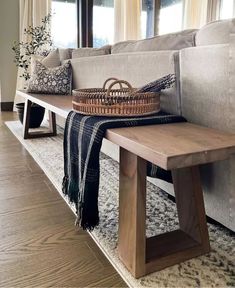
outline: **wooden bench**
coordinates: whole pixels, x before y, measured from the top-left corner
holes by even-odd
[[[147,274],[209,252],[210,248],[202,190],[198,165],[226,159],[235,152],[235,135],[211,129],[188,123],[171,124],[109,129],[106,134],[107,139],[120,146],[120,172],[118,248],[120,258],[133,276],[137,278]],[[172,171],[179,222],[178,230],[148,238],[146,238],[146,164],[148,160],[164,169]],[[65,118],[71,109],[71,96],[42,95],[28,94],[18,91],[18,94],[26,98],[26,108],[24,118],[24,138],[46,136],[28,133],[28,122],[31,103],[36,103],[51,111],[50,126],[55,128],[55,113]],[[55,135],[55,130],[51,132]]]

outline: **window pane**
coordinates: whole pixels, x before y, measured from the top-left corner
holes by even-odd
[[[173,5],[178,4],[182,2],[182,0],[161,0],[161,8],[165,8]]]
[[[233,17],[234,1],[235,0],[221,0],[220,17],[220,19],[226,19],[231,18]]]
[[[142,0],[142,4],[141,21],[141,32],[142,38],[148,38],[154,36],[154,0]]]
[[[56,47],[67,48],[76,48],[77,46],[77,15],[76,0],[71,0],[67,1],[63,0],[53,0],[52,3],[52,11],[53,15],[52,20],[52,26],[51,30],[53,42]]]
[[[159,34],[165,34],[182,30],[183,12],[183,7],[182,0],[162,0],[161,3],[159,25]]]
[[[94,3],[93,10],[93,47],[99,47],[103,46],[107,44],[113,44],[114,40],[114,0],[94,0],[93,5]]]

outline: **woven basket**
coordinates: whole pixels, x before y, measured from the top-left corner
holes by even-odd
[[[149,115],[158,112],[160,109],[160,93],[151,92],[139,93],[138,89],[134,89],[127,81],[122,80],[118,80],[115,78],[108,78],[104,83],[103,88],[80,89],[76,89],[72,91],[73,97],[73,109],[81,114],[101,116],[117,116],[119,117],[145,115]],[[118,89],[113,89],[114,85],[118,85],[117,84],[121,87]],[[113,82],[106,88],[107,83],[112,80]],[[127,88],[123,88],[123,85],[127,86]]]

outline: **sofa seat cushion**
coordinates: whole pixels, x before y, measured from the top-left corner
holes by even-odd
[[[191,30],[186,30],[175,33],[167,34],[146,39],[142,40],[131,40],[127,41],[119,42],[113,45],[111,49],[111,54],[123,53],[128,52],[149,51],[172,50],[178,50],[189,47],[195,46],[195,34],[197,30],[193,29],[189,29]]]
[[[219,44],[228,44],[232,26],[231,26],[233,22],[231,18],[227,20],[220,20],[212,22],[206,25],[199,30],[196,35],[196,46],[203,46]]]

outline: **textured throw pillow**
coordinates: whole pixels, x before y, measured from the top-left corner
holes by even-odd
[[[46,57],[41,60],[43,61],[41,61],[43,65],[49,68],[57,67],[61,65],[59,50],[58,47],[57,49],[50,52]]]
[[[36,62],[37,61],[43,62],[42,61],[45,57],[41,55],[32,55],[31,58],[30,70],[30,74],[31,76],[34,70],[35,70]]]
[[[31,70],[31,76],[35,68],[36,62],[36,61],[40,61],[43,65],[49,68],[57,67],[61,65],[59,49],[57,49],[52,51],[46,56],[47,57],[40,55],[32,55],[31,58],[31,67],[30,72]]]
[[[38,61],[37,61],[32,75],[29,80],[28,87],[27,91],[33,93],[56,94],[71,94],[72,74],[71,65],[70,60],[61,66],[52,68],[48,68]]]
[[[72,48],[65,48],[65,49],[63,48],[59,48],[60,61],[62,62],[64,61],[72,58],[72,53],[74,49]]]

